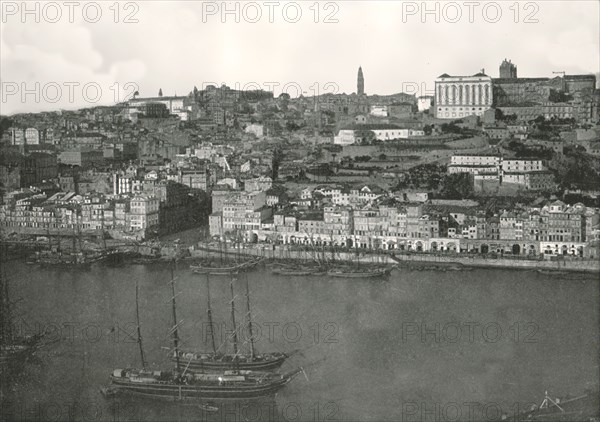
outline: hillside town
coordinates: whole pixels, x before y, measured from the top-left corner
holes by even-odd
[[[600,422],[600,289],[600,2],[581,1],[240,1],[0,1],[0,421],[60,421],[303,421],[502,422],[563,421]]]
[[[472,254],[545,258],[598,258],[600,239],[600,96],[595,75],[517,76],[517,66],[505,58],[494,78],[482,69],[472,75],[452,76],[444,73],[436,79],[434,95],[367,95],[367,77],[359,67],[356,93],[298,97],[259,90],[236,90],[225,86],[194,87],[187,96],[140,96],[137,92],[127,101],[112,106],[1,117],[0,183],[2,191],[0,222],[3,237],[31,240],[41,236],[85,236],[141,242],[189,229],[205,230],[207,241],[328,248],[363,251]]]

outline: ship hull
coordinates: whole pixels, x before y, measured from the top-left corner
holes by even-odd
[[[179,385],[137,382],[111,377],[112,385],[118,388],[119,392],[137,396],[162,400],[177,401],[220,400],[246,400],[272,397],[288,383],[291,379],[283,379],[263,385],[234,386],[218,385],[189,385],[183,384]]]
[[[201,265],[195,266],[189,266],[193,273],[199,274],[220,275],[229,275],[239,271],[251,269],[255,267],[261,260],[255,260],[236,265],[227,267],[205,267]]]
[[[345,272],[331,271],[327,272],[327,276],[342,278],[370,278],[383,277],[389,275],[389,271],[384,271],[362,272]]]
[[[184,366],[193,371],[215,371],[232,370],[236,369],[240,370],[263,371],[272,371],[280,368],[289,356],[287,354],[273,359],[258,361],[239,361],[235,362],[231,361],[207,361],[195,359],[188,362],[183,355],[180,359]],[[175,361],[174,357],[170,360]]]

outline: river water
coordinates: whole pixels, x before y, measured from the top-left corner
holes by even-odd
[[[111,267],[96,265],[87,270],[41,268],[18,262],[8,262],[13,298],[18,298],[22,332],[48,331],[50,339],[57,340],[25,365],[15,379],[3,380],[2,418],[6,420],[171,421],[179,420],[250,421],[276,420],[301,421],[349,420],[398,421],[491,420],[543,399],[545,390],[556,396],[581,393],[588,388],[597,389],[599,376],[599,282],[596,276],[567,280],[535,272],[479,269],[471,271],[438,271],[394,270],[389,279],[368,281],[321,277],[278,277],[260,267],[235,281],[237,322],[243,322],[246,314],[245,288],[246,276],[250,287],[256,344],[258,351],[300,351],[281,368],[286,371],[302,365],[307,376],[300,375],[277,395],[275,402],[226,404],[209,416],[196,407],[141,401],[106,401],[99,392],[113,369],[140,365],[138,345],[129,337],[135,333],[135,280],[139,281],[141,324],[145,352],[151,368],[168,368],[169,331],[171,327],[169,268],[164,264]],[[206,322],[206,277],[195,275],[179,263],[176,286],[180,335],[186,348],[208,349]],[[229,348],[230,302],[229,278],[211,277],[210,285],[217,340],[221,347]],[[240,340],[246,348],[248,336],[243,331]]]

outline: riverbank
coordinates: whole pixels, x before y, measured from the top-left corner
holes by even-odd
[[[465,267],[540,270],[559,273],[564,272],[600,273],[600,261],[585,259],[558,259],[554,260],[492,257],[452,254],[443,255],[422,253],[382,254],[360,252],[358,255],[354,252],[337,251],[318,254],[313,251],[292,249],[286,245],[241,245],[227,250],[219,249],[217,245],[200,243],[188,249],[192,258],[204,258],[225,256],[234,257],[238,256],[257,257],[278,260],[317,261],[323,259],[352,263],[411,266]]]

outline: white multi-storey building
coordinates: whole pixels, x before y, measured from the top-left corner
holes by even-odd
[[[544,170],[543,160],[511,159],[503,159],[502,162],[502,171],[505,173],[518,173],[536,171],[540,171]]]
[[[388,117],[388,107],[384,105],[374,105],[370,107],[370,114],[374,116],[383,117]]]
[[[434,100],[434,96],[421,96],[417,98],[417,103],[418,111],[421,112],[425,111],[430,109]]]
[[[131,199],[130,206],[130,211],[131,215],[130,220],[130,226],[131,230],[146,230],[146,229],[158,226],[159,222],[159,200],[155,195],[136,195]]]
[[[424,136],[425,134],[423,130],[409,129],[397,127],[393,125],[358,125],[356,129],[341,129],[334,138],[334,144],[341,145],[350,145],[356,143],[360,136],[355,132],[360,130],[373,132],[375,139],[382,141],[385,141],[410,138]]]
[[[472,76],[452,76],[444,74],[437,78],[435,82],[435,103],[436,117],[443,119],[455,119],[472,115],[480,116],[492,106],[493,98],[491,77],[485,74],[483,71]]]

